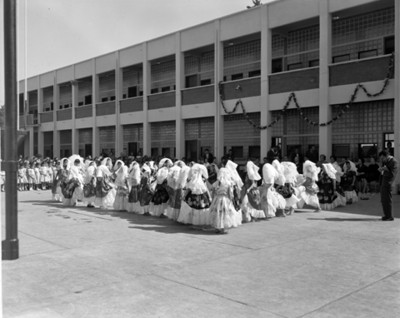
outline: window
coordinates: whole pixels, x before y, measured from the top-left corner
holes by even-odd
[[[249,158],[259,158],[260,156],[260,146],[249,146]]]
[[[375,49],[371,49],[373,50],[367,50],[358,52],[358,58],[361,59],[370,57],[377,56],[377,50]]]
[[[309,67],[314,67],[319,66],[319,59],[313,59],[315,60],[310,60],[309,63]]]
[[[233,157],[236,158],[243,158],[244,156],[243,150],[243,146],[232,146],[231,149],[232,149]]]
[[[128,87],[128,98],[136,97],[137,95],[137,86],[131,86],[133,87]]]
[[[384,38],[384,54],[390,54],[394,52],[394,36],[391,36]]]
[[[110,101],[114,101],[115,100],[115,96],[111,96],[110,99]]]
[[[155,94],[158,93],[158,88],[152,88],[151,90],[151,94]]]
[[[371,143],[367,144],[359,144],[358,147],[358,157],[361,158],[373,157],[377,157],[378,153],[377,146],[377,144]]]
[[[287,69],[290,70],[301,69],[303,66],[301,62],[296,63],[288,64]]]
[[[166,92],[171,90],[170,86],[164,86],[166,87],[162,87],[161,90],[162,92]]]
[[[384,133],[384,148],[387,149],[392,156],[394,155],[394,133],[390,132],[391,133]]]
[[[200,83],[201,86],[209,85],[213,84],[211,83],[211,79],[203,79],[205,80],[201,80]]]
[[[231,80],[235,80],[242,79],[243,77],[243,73],[240,73],[236,74],[232,74],[231,76]]]
[[[85,105],[93,104],[92,103],[92,95],[86,95],[84,99],[85,103]]]
[[[282,58],[275,58],[277,59],[272,59],[272,73],[282,72],[283,68],[283,62]]]
[[[123,99],[126,99],[127,98],[127,94],[123,94]]]
[[[259,70],[253,70],[255,71],[251,71],[248,73],[248,77],[252,77],[261,76],[261,71]]]
[[[198,75],[196,74],[194,75],[192,75],[186,76],[185,81],[185,86],[186,88],[195,87],[198,85]]]
[[[153,157],[157,157],[158,155],[158,148],[151,148],[151,156]]]
[[[84,105],[83,101],[79,102],[78,101],[78,106],[83,106]]]
[[[101,100],[101,102],[107,102],[108,101],[108,97],[103,97]]]
[[[350,156],[350,144],[333,144],[332,146],[333,150],[332,152],[336,157],[349,158]]]
[[[347,61],[351,60],[350,59],[350,54],[344,54],[342,55],[338,55],[333,57],[333,63],[337,63]]]

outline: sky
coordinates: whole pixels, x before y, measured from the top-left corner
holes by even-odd
[[[19,80],[69,65],[142,42],[227,15],[244,10],[253,4],[252,0],[100,0],[17,0],[17,62],[18,66],[17,75]],[[3,0],[0,9],[1,22],[0,27],[0,105],[4,105],[4,41],[3,18]],[[264,0],[260,3],[270,2],[272,0]]]

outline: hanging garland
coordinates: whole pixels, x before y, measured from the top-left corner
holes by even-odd
[[[334,122],[341,118],[354,102],[360,89],[370,98],[379,96],[383,94],[386,89],[393,74],[394,62],[394,51],[390,56],[388,68],[385,79],[383,81],[383,85],[379,92],[373,94],[368,91],[366,87],[362,84],[357,84],[353,92],[348,103],[341,107],[338,114],[330,120],[326,122],[322,123],[316,122],[307,117],[302,110],[302,109],[297,100],[295,93],[291,92],[284,106],[280,111],[278,115],[271,123],[262,126],[255,123],[250,117],[247,112],[241,99],[236,102],[234,107],[230,112],[227,108],[224,102],[225,98],[224,89],[222,82],[223,81],[219,82],[219,93],[220,101],[225,113],[229,115],[235,113],[239,106],[240,107],[244,116],[249,123],[255,128],[260,130],[264,130],[269,128],[275,125],[281,118],[289,107],[291,102],[293,101],[298,111],[300,117],[308,124],[312,126],[320,126],[322,127],[330,125]]]

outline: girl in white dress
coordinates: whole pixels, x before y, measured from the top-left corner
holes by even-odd
[[[128,200],[126,207],[127,211],[142,214],[144,213],[143,209],[141,209],[140,205],[139,194],[141,177],[140,168],[140,164],[135,161],[133,161],[130,166],[129,170],[128,179],[127,177],[129,191]]]
[[[163,158],[159,163],[159,168],[156,174],[156,181],[157,183],[154,194],[152,198],[149,210],[150,214],[157,217],[165,217],[164,212],[165,214],[168,204],[169,196],[167,186],[167,179],[169,172],[170,168],[173,165],[171,160],[167,158]]]
[[[205,182],[208,178],[207,168],[203,165],[195,163],[190,169],[188,177],[189,180],[186,186],[186,190],[184,195],[184,199],[181,206],[181,211],[178,218],[178,222],[186,224],[191,224],[197,226],[205,226],[210,225],[209,210],[211,202],[211,196]]]
[[[82,201],[88,206],[86,207],[93,208],[94,206],[95,198],[96,190],[95,192],[96,182],[96,175],[95,177],[96,169],[96,163],[93,161],[87,160],[85,163],[86,166],[84,180],[84,195]]]
[[[302,208],[306,204],[315,208],[314,212],[320,212],[321,208],[319,202],[318,195],[319,189],[316,183],[318,180],[318,176],[320,172],[320,168],[313,162],[306,160],[303,165],[303,175],[305,179],[304,183],[300,187],[300,197],[301,199],[298,204],[299,208]]]
[[[244,185],[242,189],[242,203],[241,207],[243,215],[243,220],[247,222],[258,219],[265,219],[265,214],[261,207],[261,203],[260,192],[257,185],[257,181],[261,180],[261,177],[258,172],[259,168],[252,161],[248,161],[246,165],[247,176]]]
[[[237,211],[233,203],[234,196],[233,189],[235,182],[233,177],[228,169],[229,168],[220,168],[217,177],[217,181],[213,184],[214,189],[213,191],[214,195],[213,200],[210,207],[210,221],[212,227],[216,229],[216,233],[221,234],[227,234],[227,231],[229,228],[236,227],[241,224],[240,219],[237,215],[242,213]]]
[[[116,194],[115,185],[111,182],[112,168],[112,162],[111,158],[107,157],[102,160],[100,165],[96,168],[96,192],[95,205],[101,208],[106,209],[112,209],[115,199]]]
[[[179,177],[182,167],[176,162],[172,168],[171,166],[169,173],[167,177],[167,182],[169,195],[168,206],[166,210],[166,216],[171,219],[175,221],[178,219],[181,206],[182,196],[182,190],[179,184]]]
[[[122,160],[117,160],[114,166],[115,180],[114,182],[116,187],[116,194],[113,206],[114,210],[122,212],[122,211],[126,211],[127,204],[129,191],[128,190],[128,185],[127,181],[128,175],[128,168]]]

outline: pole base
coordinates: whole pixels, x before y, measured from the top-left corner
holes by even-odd
[[[14,260],[19,258],[19,240],[17,239],[13,239],[9,240],[3,240],[2,243],[2,260]]]

